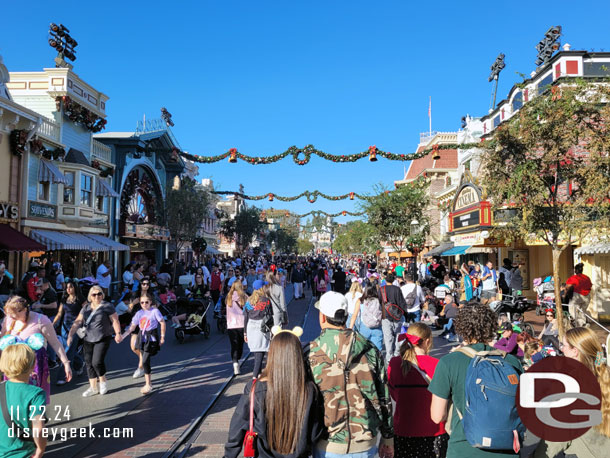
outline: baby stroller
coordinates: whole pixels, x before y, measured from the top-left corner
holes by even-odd
[[[224,334],[227,329],[226,312],[226,305],[224,301],[224,297],[221,296],[214,309],[214,317],[217,322],[217,328],[220,333]]]
[[[545,279],[539,278],[534,279],[533,284],[535,292],[536,290],[537,297],[536,314],[537,316],[544,315],[545,310],[549,308],[549,304],[554,304],[555,300],[555,294],[553,277],[548,275]]]
[[[78,283],[79,288],[84,297],[87,298],[90,290],[93,286],[98,284],[97,280],[95,278],[91,277],[87,277],[79,280]]]
[[[191,306],[195,309],[194,312],[187,316],[187,320],[175,329],[175,337],[179,343],[183,343],[186,335],[204,335],[206,339],[209,338],[211,330],[207,318],[207,313],[211,303],[211,300],[201,299],[203,300],[196,300],[192,301]]]

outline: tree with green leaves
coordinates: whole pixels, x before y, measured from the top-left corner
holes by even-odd
[[[561,310],[559,267],[560,256],[567,247],[580,242],[585,235],[599,234],[599,229],[608,227],[610,184],[610,165],[608,153],[610,149],[610,109],[607,104],[610,97],[609,86],[572,80],[569,84],[553,86],[523,105],[519,111],[493,132],[493,137],[488,141],[482,159],[483,185],[494,208],[505,216],[502,221],[496,221],[495,235],[507,241],[541,239],[552,249],[553,272],[557,310]],[[559,334],[564,335],[564,321],[559,319]]]
[[[248,207],[238,212],[234,219],[226,216],[221,220],[220,227],[220,231],[222,235],[230,239],[234,239],[239,249],[244,250],[254,241],[255,237],[259,236],[265,225],[260,216],[261,210],[256,207]]]
[[[373,253],[380,247],[374,228],[367,222],[359,220],[350,221],[337,229],[337,235],[333,243],[334,250],[342,254],[348,255],[355,253]]]
[[[159,223],[165,226],[169,230],[171,241],[174,245],[174,252],[173,256],[174,266],[174,282],[176,270],[178,254],[186,242],[191,242],[196,240],[199,235],[205,219],[208,214],[208,205],[210,201],[210,197],[207,191],[193,180],[188,178],[183,178],[178,188],[171,187],[167,189],[165,201],[160,202],[159,215]]]
[[[269,245],[274,242],[277,250],[281,253],[290,253],[294,252],[297,247],[297,238],[292,231],[281,228],[273,231],[270,231],[267,235],[267,242]]]
[[[298,254],[302,255],[306,255],[310,253],[314,250],[314,246],[312,242],[309,241],[302,238],[297,239],[297,248]]]
[[[427,213],[429,202],[428,190],[429,182],[424,178],[420,178],[409,183],[400,186],[394,190],[388,190],[381,185],[376,186],[374,195],[368,196],[359,204],[366,215],[368,224],[372,227],[378,240],[388,242],[396,251],[421,249],[430,230],[429,219]],[[417,228],[415,231],[413,225],[417,221]]]

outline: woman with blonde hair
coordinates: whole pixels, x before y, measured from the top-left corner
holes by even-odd
[[[363,293],[362,287],[358,279],[354,279],[349,290],[345,295],[348,302],[348,317],[347,322],[350,326],[352,322],[351,318],[354,313],[357,301],[362,297]],[[359,323],[358,316],[354,321],[354,328],[352,329],[358,330]]]
[[[610,369],[607,363],[607,356],[595,333],[588,328],[576,327],[567,331],[563,339],[561,349],[566,357],[575,359],[584,365],[595,375],[600,386],[602,396],[601,405],[602,423],[590,429],[583,435],[571,441],[565,442],[557,442],[541,441],[534,454],[534,458],[554,457],[563,451],[566,455],[575,455],[581,458],[594,458],[607,456],[610,446]]]
[[[113,305],[104,301],[104,294],[102,288],[96,285],[90,289],[88,296],[88,303],[84,305],[69,332],[67,342],[68,348],[77,330],[83,341],[83,350],[90,386],[81,396],[88,397],[98,394],[104,395],[108,391],[107,386],[105,359],[114,331],[116,343],[121,343],[121,329],[118,316]]]
[[[226,308],[227,330],[231,347],[231,356],[233,364],[234,374],[240,375],[239,361],[243,355],[244,335],[244,316],[243,309],[247,301],[247,297],[243,289],[243,285],[241,281],[234,281],[226,298]]]
[[[248,383],[233,415],[224,454],[228,458],[235,458],[240,455],[246,433],[249,429],[251,399],[253,399],[253,430],[257,434],[256,449],[258,458],[289,456],[295,458],[303,458],[311,456],[313,447],[322,437],[325,432],[321,399],[316,385],[310,378],[302,352],[301,343],[298,336],[302,334],[302,329],[280,330],[276,327],[274,336],[270,343],[267,365],[260,378]]]
[[[269,348],[270,336],[269,332],[264,332],[263,327],[271,329],[273,323],[267,322],[272,315],[272,305],[264,290],[265,283],[261,280],[256,280],[253,285],[253,293],[248,299],[244,308],[244,340],[248,345],[251,351],[254,355],[254,361],[253,378],[258,378],[262,369],[262,365],[265,354]]]
[[[30,311],[26,300],[18,296],[11,296],[7,301],[4,307],[6,317],[2,323],[1,336],[11,336],[17,342],[27,342],[31,340],[39,341],[36,351],[36,357],[31,379],[31,384],[40,387],[45,391],[47,403],[50,402],[50,375],[47,354],[47,348],[49,343],[60,359],[64,367],[66,381],[70,381],[72,377],[70,362],[49,318],[42,314]]]
[[[432,333],[429,327],[421,322],[415,322],[409,326],[406,333],[399,335],[399,341],[403,341],[400,350],[400,356],[393,357],[390,361],[388,368],[388,381],[390,393],[396,404],[394,416],[394,429],[395,433],[394,442],[395,458],[426,457],[442,458],[446,456],[449,437],[445,430],[444,422],[437,424],[431,419],[430,408],[432,400],[432,394],[428,390],[429,383],[433,376],[438,360],[428,355],[432,345]]]

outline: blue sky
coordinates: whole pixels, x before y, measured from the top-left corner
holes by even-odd
[[[498,100],[502,100],[512,85],[535,69],[536,45],[550,25],[563,26],[562,43],[570,43],[573,49],[610,50],[607,22],[610,12],[610,1],[558,1],[531,6],[515,2],[446,1],[424,2],[400,1],[215,1],[108,1],[98,4],[69,1],[56,3],[35,1],[25,10],[17,1],[3,5],[0,52],[10,71],[34,71],[53,66],[54,51],[47,44],[48,23],[60,22],[66,25],[79,43],[74,72],[109,96],[107,131],[130,131],[142,117],[157,118],[163,105],[174,115],[174,132],[183,149],[196,154],[215,155],[234,147],[248,155],[272,155],[293,146],[311,144],[331,154],[350,154],[373,146],[396,153],[412,153],[416,148],[420,132],[428,131],[428,96],[432,97],[432,128],[439,131],[458,130],[462,115],[482,116],[488,111],[492,86],[488,82],[489,68],[500,51],[506,54],[506,67],[500,77]],[[289,195],[316,189],[329,194],[370,191],[375,182],[390,185],[403,176],[403,162],[361,160],[354,164],[335,164],[314,157],[307,166],[298,166],[288,158],[274,165],[218,164],[200,166],[200,177],[210,177],[221,189],[236,189],[241,182],[249,194],[275,193]],[[320,199],[313,205],[302,199],[292,203],[273,202],[273,206],[298,212],[355,210],[356,201],[330,202]],[[272,203],[261,201],[263,208]],[[350,218],[338,217],[340,223]]]

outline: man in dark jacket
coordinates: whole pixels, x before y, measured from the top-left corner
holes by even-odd
[[[292,284],[293,282],[294,294],[294,298],[297,299],[304,297],[303,286],[306,279],[306,273],[302,266],[303,265],[299,262],[296,267],[296,268],[292,270],[291,279]]]
[[[396,321],[386,314],[386,304],[390,303],[398,305],[404,312],[408,308],[400,287],[392,285],[396,278],[394,273],[389,273],[386,277],[386,285],[379,288],[379,301],[382,307],[382,326],[384,345],[386,353],[386,364],[395,355],[396,343],[396,336],[401,324],[402,320]]]
[[[335,271],[333,275],[334,285],[334,291],[338,292],[341,294],[345,294],[346,279],[346,275],[341,266],[337,264],[335,268]]]

